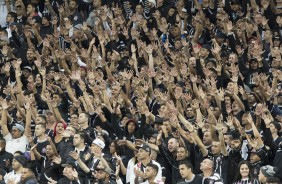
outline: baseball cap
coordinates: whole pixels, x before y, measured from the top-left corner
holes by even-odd
[[[149,145],[145,144],[143,144],[135,147],[138,149],[142,149],[150,153],[151,151],[151,147],[150,149]]]
[[[104,171],[110,175],[111,175],[112,171],[109,167],[104,167],[106,168],[96,168],[96,170]]]
[[[265,165],[267,166],[262,166],[260,169],[263,175],[267,177],[273,177],[277,171],[277,168],[270,165]]]
[[[44,115],[46,115],[50,113],[53,114],[53,112],[49,110],[45,110]]]
[[[13,125],[13,128],[15,128],[19,130],[20,132],[24,132],[24,126],[18,123],[17,123]]]
[[[23,67],[23,69],[28,69],[26,70],[32,71],[32,68],[30,66],[27,66]]]
[[[100,139],[96,139],[91,143],[94,144],[100,147],[100,148],[104,149],[105,145],[105,143]]]

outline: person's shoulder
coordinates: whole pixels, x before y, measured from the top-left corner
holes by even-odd
[[[183,180],[181,180],[176,183],[178,184],[186,184],[188,183]]]

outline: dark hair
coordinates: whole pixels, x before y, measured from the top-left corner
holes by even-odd
[[[193,164],[192,166],[191,162],[187,161],[182,161],[179,163],[179,167],[181,165],[185,165],[189,170],[190,168],[193,172]]]
[[[281,184],[282,183],[280,179],[276,177],[267,177],[266,182],[268,183],[277,184]]]
[[[38,117],[42,118],[46,123],[46,116],[42,114],[39,114]]]
[[[10,15],[14,20],[15,22],[17,18],[17,14],[14,12],[9,12],[8,15]]]
[[[40,123],[35,125],[38,126],[38,125],[45,129],[46,129],[46,125],[42,123]]]
[[[124,152],[124,147],[123,146],[119,146],[118,144],[118,140],[115,140],[113,141],[109,144],[114,144],[116,153],[118,154],[116,155],[123,155],[125,151]]]
[[[149,165],[148,163],[146,167],[151,167],[152,168],[158,173],[159,168],[158,167],[158,166],[152,163],[149,163]]]
[[[80,138],[84,140],[84,143],[87,143],[88,141],[88,135],[87,134],[83,132],[78,132],[80,133],[76,133],[80,136]]]
[[[23,155],[23,152],[19,151],[17,151],[13,154],[15,155],[16,154]]]
[[[31,5],[35,10],[36,13],[38,11],[36,5],[33,3],[28,3],[26,7],[29,5]]]
[[[240,173],[240,167],[245,164],[249,169],[250,170],[249,173],[248,178],[252,180],[253,178],[251,171],[251,166],[249,161],[246,161],[244,160],[240,162],[237,167],[236,173],[234,178],[234,182],[240,181],[242,178],[241,174]]]

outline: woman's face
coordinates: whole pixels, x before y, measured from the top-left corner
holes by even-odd
[[[110,153],[113,154],[116,152],[116,148],[114,143],[111,143],[109,149],[110,147]]]
[[[246,164],[242,164],[240,167],[240,173],[242,178],[247,178],[249,175],[249,168]]]
[[[28,82],[30,83],[34,83],[34,79],[32,75],[30,75],[27,79]]]
[[[64,131],[64,127],[62,123],[58,123],[57,127],[56,128],[57,133],[59,133],[59,134],[63,132]]]
[[[37,84],[41,84],[42,82],[40,75],[41,74],[37,74],[35,80],[36,85]]]
[[[168,12],[168,14],[169,16],[173,16],[175,12],[175,10],[176,9],[170,8]]]

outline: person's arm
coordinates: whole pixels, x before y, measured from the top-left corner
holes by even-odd
[[[252,118],[251,114],[248,114],[247,120],[252,126],[253,133],[255,138],[256,138],[257,142],[257,146],[258,148],[263,146],[264,144],[264,143],[256,126],[255,125],[255,124]]]
[[[32,136],[31,129],[31,112],[30,101],[31,100],[27,99],[26,98],[24,106],[26,110],[26,121],[24,135],[27,137]]]
[[[62,117],[60,111],[59,113],[58,104],[54,101],[51,102],[53,109],[52,107],[53,111],[53,112],[55,116],[55,118],[58,119],[56,120],[60,122],[64,122],[64,121]]]
[[[10,133],[7,126],[7,109],[9,108],[7,104],[6,100],[3,100],[1,106],[2,104],[2,112],[1,121],[1,125],[2,133],[3,137],[6,137],[9,133],[10,135]]]
[[[127,168],[125,167],[122,160],[120,156],[119,157],[115,151],[114,155],[117,160],[117,164],[120,166],[121,171],[123,175],[126,175]]]
[[[76,160],[79,166],[85,173],[89,173],[91,171],[89,167],[80,159],[79,155],[76,151],[72,151],[68,154],[75,160]]]
[[[220,120],[215,127],[216,131],[217,130],[219,137],[221,152],[224,156],[227,156],[228,154],[224,139],[223,133],[222,130],[222,124]]]
[[[37,144],[35,144],[30,150],[34,155],[37,160],[40,160],[42,157],[42,155],[38,152],[36,148],[37,146]]]
[[[20,69],[21,68],[19,68],[15,70],[16,80],[18,93],[17,94],[17,99],[20,106],[24,105],[23,104],[23,101],[24,97],[22,89],[23,83],[22,85],[21,78],[22,73]],[[16,61],[20,64],[19,65],[21,64],[21,60],[19,59]]]

